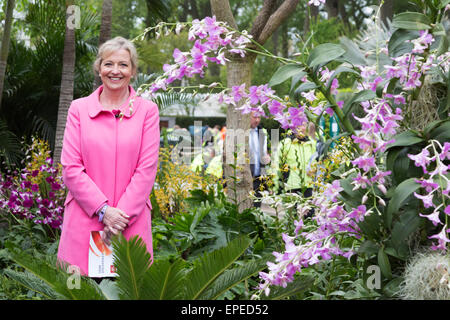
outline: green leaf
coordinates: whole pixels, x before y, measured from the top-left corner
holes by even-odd
[[[302,72],[295,74],[292,78],[290,92],[292,92],[301,79],[306,75],[306,72]]]
[[[386,278],[391,279],[392,277],[392,273],[390,264],[389,259],[385,252],[384,252],[383,248],[380,248],[378,252],[378,264],[382,273]]]
[[[112,241],[113,248],[114,262],[118,275],[117,284],[120,290],[120,298],[128,300],[138,300],[150,295],[153,288],[144,286],[144,276],[150,266],[151,260],[150,253],[147,251],[146,246],[142,239],[136,235],[127,241],[123,235],[121,235]]]
[[[415,182],[416,178],[410,178],[400,183],[397,187],[396,187],[390,200],[387,209],[387,225],[390,230],[392,220],[392,216],[394,212],[398,212],[401,206],[408,197],[419,188],[420,188],[420,184]]]
[[[450,121],[447,120],[445,123],[441,124],[441,125],[430,132],[430,137],[431,139],[435,139],[441,141],[446,141],[450,140]]]
[[[72,277],[77,277],[77,275],[66,272],[68,266],[56,261],[56,257],[42,258],[36,258],[23,251],[13,244],[8,242],[4,245],[9,251],[11,259],[31,273],[37,278],[43,282],[39,283],[35,281],[36,287],[32,290],[42,290],[42,283],[44,283],[58,294],[58,295],[70,300],[104,300],[105,298],[97,284],[89,278],[79,276],[80,285],[80,289],[73,289],[69,288],[68,283],[71,281]],[[27,283],[31,286],[31,281]],[[26,278],[23,276],[22,280]]]
[[[382,220],[380,215],[376,212],[373,212],[366,216],[364,220],[358,223],[358,225],[365,236],[370,239],[376,239],[378,238],[380,234],[380,230],[382,227]]]
[[[257,261],[251,261],[247,262],[243,265],[226,271],[221,275],[217,278],[207,291],[199,297],[199,299],[206,300],[215,300],[227,291],[238,284],[252,276],[263,270],[267,267],[266,260],[262,259]]]
[[[392,172],[393,170],[394,164],[398,156],[402,150],[401,148],[393,148],[387,151],[386,162],[386,169]]]
[[[418,215],[417,210],[411,210],[404,213],[400,216],[400,220],[396,222],[393,226],[391,240],[392,244],[398,253],[401,245],[403,245],[409,236],[418,229],[423,219]]]
[[[395,58],[400,56],[406,53],[411,52],[414,46],[409,40],[417,39],[419,36],[419,31],[413,30],[397,29],[392,35],[390,39],[388,44],[388,48],[389,56]]]
[[[438,23],[434,28],[432,33],[435,39],[435,41],[431,44],[430,49],[437,56],[441,55],[447,52],[448,51],[449,43],[445,30],[445,28],[442,23]]]
[[[272,87],[281,83],[298,74],[303,72],[304,68],[297,64],[286,64],[279,68],[275,73],[270,80],[268,86]]]
[[[326,43],[320,45],[313,49],[309,56],[307,60],[307,64],[312,68],[322,64],[325,64],[336,59],[341,56],[346,52],[344,48],[337,44]]]
[[[420,30],[431,29],[431,22],[429,18],[425,15],[417,12],[404,12],[396,15],[393,19],[392,26],[395,28],[413,30]]]
[[[364,253],[369,257],[375,254],[379,251],[379,246],[374,242],[370,240],[365,240],[360,246],[358,250],[358,253]]]
[[[279,286],[272,286],[270,291],[269,296],[265,297],[265,299],[272,300],[281,300],[308,290],[314,283],[314,277],[301,275],[293,281],[287,284],[286,288]]]
[[[316,89],[318,86],[312,82],[306,82],[304,83],[303,83],[295,89],[294,96],[295,99],[299,100],[301,96],[301,92],[309,91],[310,90]]]
[[[430,132],[440,125],[449,120],[446,119],[444,120],[437,120],[430,122],[432,123],[427,124],[423,131],[425,136],[429,136]]]
[[[8,277],[16,281],[29,290],[31,290],[49,299],[53,300],[65,298],[60,295],[49,285],[31,273],[27,271],[23,272],[19,272],[11,269],[7,269],[3,271]]]
[[[441,0],[440,7],[442,9],[446,7],[446,5],[450,4],[450,0]]]
[[[342,64],[337,68],[335,69],[327,83],[327,90],[330,90],[333,80],[340,74],[343,73],[352,73],[358,76],[360,76],[360,73],[357,71]]]
[[[361,102],[370,100],[375,98],[376,96],[375,92],[371,90],[363,90],[353,95],[350,99],[346,101],[343,107],[343,110],[345,114],[345,117],[348,117],[352,109],[352,106],[357,103],[361,103]]]
[[[401,133],[394,136],[393,139],[395,139],[394,143],[388,145],[387,149],[394,148],[392,147],[406,146],[410,146],[424,141],[424,139],[420,137],[415,133],[411,131],[405,131]]]
[[[396,186],[413,175],[410,175],[415,172],[417,167],[413,166],[411,162],[411,161],[407,156],[407,155],[410,151],[411,150],[407,147],[402,147],[404,148],[401,148],[399,153],[393,165],[392,172],[394,181]],[[413,167],[411,168],[412,165]]]
[[[399,292],[401,283],[405,279],[402,277],[396,277],[389,281],[383,288],[383,292],[389,297],[396,297],[396,294]]]
[[[228,245],[228,246],[209,253],[205,253],[202,257],[194,261],[194,265],[192,270],[186,275],[187,287],[187,292],[186,299],[190,300],[199,298],[219,276],[233,264],[245,251],[251,243],[250,239],[244,236],[232,240]]]
[[[169,300],[184,299],[185,295],[185,271],[186,263],[180,258],[171,263],[168,259],[155,261],[145,276],[145,285],[152,289],[149,294],[145,299],[154,300]]]
[[[119,300],[119,289],[116,282],[109,279],[104,279],[100,282],[99,286],[106,299],[111,300]]]

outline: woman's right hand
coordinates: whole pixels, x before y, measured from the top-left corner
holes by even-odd
[[[122,231],[128,226],[129,220],[130,217],[123,211],[121,209],[109,206],[106,210],[103,219],[103,223],[113,234],[117,234]]]

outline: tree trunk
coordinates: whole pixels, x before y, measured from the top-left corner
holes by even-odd
[[[53,158],[55,164],[60,162],[63,140],[68,110],[73,99],[74,74],[75,62],[75,28],[69,26],[66,22],[65,40],[64,44],[63,63],[60,93],[55,139],[55,148]],[[65,2],[67,7],[73,4],[73,0],[69,0]],[[67,14],[67,18],[69,18],[69,14]]]
[[[229,105],[227,111],[227,130],[224,149],[224,172],[227,185],[227,196],[231,199],[235,199],[239,206],[240,212],[252,206],[252,201],[249,197],[249,193],[253,188],[253,181],[248,161],[249,140],[248,131],[250,128],[250,115],[244,115],[232,105]],[[276,0],[265,0],[262,8],[255,19],[250,33],[255,41],[262,45],[268,40],[282,23],[287,19],[290,14],[294,12],[299,0],[286,0],[274,11]],[[228,57],[230,60],[227,64],[227,88],[245,83],[248,89],[251,84],[252,69],[257,56],[247,53],[245,59],[235,55]],[[212,12],[216,17],[218,21],[224,21],[232,28],[237,29],[237,25],[230,7],[229,1],[221,0],[210,0]],[[232,167],[236,164],[236,170]]]
[[[100,47],[102,44],[111,38],[112,20],[112,0],[103,0],[102,9],[102,14],[100,31],[99,40],[98,46]],[[101,80],[98,74],[95,74],[94,85],[94,90],[100,86],[101,84]]]
[[[240,211],[252,207],[253,202],[249,197],[249,193],[253,188],[253,180],[247,159],[249,158],[249,137],[247,133],[250,128],[250,118],[248,114],[244,115],[232,105],[229,105],[227,111],[227,118],[226,123],[227,129],[224,150],[224,171],[228,188],[227,189],[227,194],[230,199],[235,200],[239,207]],[[227,87],[237,86],[245,83],[247,88],[251,87],[252,69],[254,62],[254,57],[248,57],[243,59],[236,57],[227,63]],[[238,180],[233,180],[234,176]],[[236,169],[232,167],[237,165]]]
[[[387,26],[387,20],[392,21],[393,17],[393,8],[394,0],[384,0],[384,2],[382,6],[381,5],[380,15],[380,19],[382,23],[386,26]]]
[[[3,91],[5,76],[9,47],[11,30],[13,18],[13,10],[15,6],[15,0],[8,0],[7,5],[5,19],[5,23],[1,45],[0,62],[0,110],[1,106]]]
[[[328,19],[335,17],[338,17],[339,12],[338,7],[338,0],[327,0],[325,3],[327,12],[328,14]]]

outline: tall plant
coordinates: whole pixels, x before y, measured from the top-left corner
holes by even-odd
[[[50,143],[50,148],[54,150],[55,135],[59,97],[59,88],[61,84],[61,76],[63,60],[64,40],[66,21],[65,1],[60,0],[48,2],[40,0],[30,4],[26,13],[25,21],[30,38],[31,48],[19,39],[12,39],[8,60],[2,114],[11,131],[18,137],[29,137],[36,133]],[[76,56],[74,79],[74,97],[84,96],[92,91],[93,74],[85,70],[91,70],[91,58],[95,51],[96,44],[92,37],[92,31],[98,27],[96,14],[82,10],[80,17],[80,28],[74,30],[77,35],[77,40],[75,44]]]
[[[7,59],[9,51],[9,45],[10,41],[11,29],[13,18],[13,12],[15,4],[15,0],[8,0],[6,3],[6,14],[5,23],[1,45],[0,54],[0,109],[1,105],[4,85],[6,65],[7,63]]]

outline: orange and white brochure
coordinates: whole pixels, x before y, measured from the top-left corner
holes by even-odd
[[[88,266],[88,277],[113,277],[117,276],[116,271],[114,266],[113,251],[112,247],[105,244],[102,238],[103,231],[91,231],[90,238],[89,251]]]

